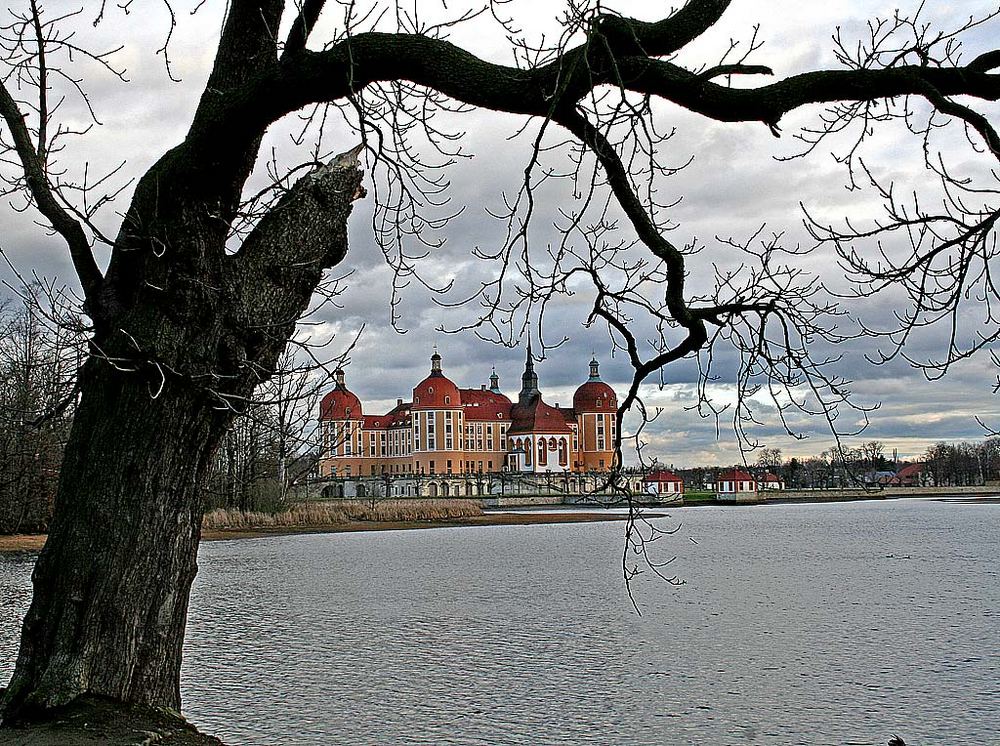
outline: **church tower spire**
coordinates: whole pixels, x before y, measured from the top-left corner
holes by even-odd
[[[529,335],[527,349],[525,367],[522,377],[522,388],[519,394],[519,404],[526,405],[530,403],[540,396],[538,385],[538,377],[534,370],[533,358],[531,344],[531,340]]]

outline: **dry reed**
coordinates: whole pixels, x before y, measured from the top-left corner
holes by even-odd
[[[248,512],[232,509],[215,509],[205,514],[202,525],[205,530],[231,529],[247,529],[271,527],[320,526],[339,525],[362,521],[400,522],[445,520],[482,515],[482,508],[478,501],[454,499],[409,499],[405,500],[383,500],[375,502],[374,506],[368,501],[307,502],[295,504],[289,509],[280,513]]]

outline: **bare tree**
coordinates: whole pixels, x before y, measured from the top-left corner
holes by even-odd
[[[76,402],[76,373],[83,356],[83,328],[78,317],[65,307],[64,289],[36,280],[17,288],[17,296],[0,304],[0,534],[45,530],[50,518],[63,450]]]
[[[475,13],[428,25],[402,5],[234,0],[229,4],[214,66],[184,141],[169,150],[140,178],[114,237],[102,234],[93,218],[102,205],[90,180],[69,180],[54,163],[73,129],[59,126],[53,91],[85,96],[80,59],[122,76],[113,55],[79,48],[67,30],[75,18],[47,14],[37,0],[17,6],[3,32],[2,145],[9,189],[66,242],[94,326],[80,380],[82,395],[66,450],[49,539],[34,572],[34,597],[24,623],[17,666],[3,702],[4,720],[65,703],[84,692],[179,710],[179,671],[186,610],[200,532],[203,485],[215,452],[259,385],[270,378],[326,270],[344,260],[352,201],[365,196],[359,157],[368,163],[375,206],[374,236],[396,276],[394,291],[416,281],[446,291],[420,273],[420,258],[441,242],[435,231],[448,221],[447,180],[438,166],[454,158],[455,134],[438,128],[434,114],[480,108],[520,115],[535,144],[517,193],[509,196],[504,243],[481,254],[498,265],[497,277],[468,299],[478,311],[466,326],[485,336],[513,342],[533,314],[543,335],[546,303],[585,279],[593,296],[591,321],[604,325],[635,371],[620,408],[615,442],[621,467],[622,413],[642,405],[639,388],[672,362],[697,354],[707,384],[715,374],[715,350],[736,350],[739,402],[730,410],[742,444],[753,448],[754,396],[769,392],[781,417],[791,409],[822,416],[836,429],[838,416],[850,405],[848,384],[832,370],[824,345],[840,341],[839,308],[816,278],[782,261],[798,250],[758,225],[717,245],[746,258],[737,269],[720,269],[708,293],[691,289],[687,272],[702,244],[678,245],[668,238],[671,214],[659,187],[680,166],[667,164],[668,135],[660,113],[674,106],[713,121],[759,123],[778,135],[783,115],[803,107],[827,107],[818,129],[804,133],[807,150],[854,129],[862,142],[881,120],[898,117],[930,142],[945,121],[957,121],[988,160],[1000,154],[995,129],[966,103],[998,99],[1000,49],[963,60],[958,35],[995,18],[973,19],[941,34],[903,15],[871,25],[872,38],[841,46],[840,69],[804,72],[758,86],[732,83],[773,73],[748,59],[760,51],[755,35],[697,66],[682,66],[675,55],[723,20],[729,0],[694,0],[657,21],[634,20],[588,0],[568,2],[562,35],[551,44],[526,41],[496,2],[484,4],[511,39],[514,64],[490,62],[446,40],[449,30]],[[986,268],[995,244],[996,192],[965,182],[929,155],[925,164],[952,196],[944,214],[911,210],[855,158],[852,144],[843,160],[885,199],[889,217],[870,231],[811,224],[818,241],[833,243],[864,293],[901,287],[911,293],[913,311],[900,317],[901,330],[876,330],[903,350],[908,330],[949,318],[977,283],[992,289]],[[267,128],[294,112],[306,112],[303,133],[315,141],[311,160],[273,173],[273,186],[258,194],[245,194]],[[582,200],[565,211],[561,243],[533,250],[530,239],[537,185],[558,172],[570,177]],[[909,255],[866,259],[853,240],[898,233],[913,238]],[[332,116],[352,125],[363,145],[330,161],[323,125]],[[630,525],[627,551],[647,558],[641,522]],[[331,39],[312,38],[323,13],[338,16]],[[936,365],[941,369],[973,348],[956,343]],[[112,249],[106,270],[94,258],[95,241]],[[562,153],[570,166],[555,170],[540,163]]]
[[[874,471],[883,467],[885,463],[885,447],[883,443],[879,441],[874,440],[864,442],[859,448],[864,467],[870,470]]]
[[[780,448],[763,448],[758,452],[757,465],[763,469],[775,472],[779,470],[782,464],[782,453]]]

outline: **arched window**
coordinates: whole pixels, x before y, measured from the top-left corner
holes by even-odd
[[[428,392],[429,394],[433,394],[434,390],[432,386],[431,386],[429,387],[428,388]]]
[[[546,442],[544,437],[540,437],[538,440],[538,454],[537,463],[539,466],[543,466],[547,464],[547,455]]]
[[[550,437],[548,441],[548,446],[549,450],[555,450],[557,446],[556,440],[554,437]]]
[[[565,438],[561,438],[559,442],[559,464],[564,467],[568,464],[568,453],[567,442]]]
[[[446,404],[451,404],[450,395],[446,395],[444,398],[444,403]]]
[[[529,439],[525,439],[524,443],[525,465],[530,467],[532,463],[532,447]],[[519,440],[519,447],[521,444]]]

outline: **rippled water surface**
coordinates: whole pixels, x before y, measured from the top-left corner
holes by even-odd
[[[204,544],[193,598],[182,686],[187,714],[199,726],[233,744],[884,744],[893,732],[916,744],[1000,744],[1000,505],[907,500],[825,505],[682,509],[659,525],[683,524],[677,535],[658,543],[661,558],[678,555],[671,569],[687,581],[680,589],[646,578],[634,588],[643,616],[636,616],[624,594],[619,567],[622,524],[612,523],[295,536]],[[0,555],[0,681],[8,679],[15,649],[15,621],[27,603],[30,561]]]

